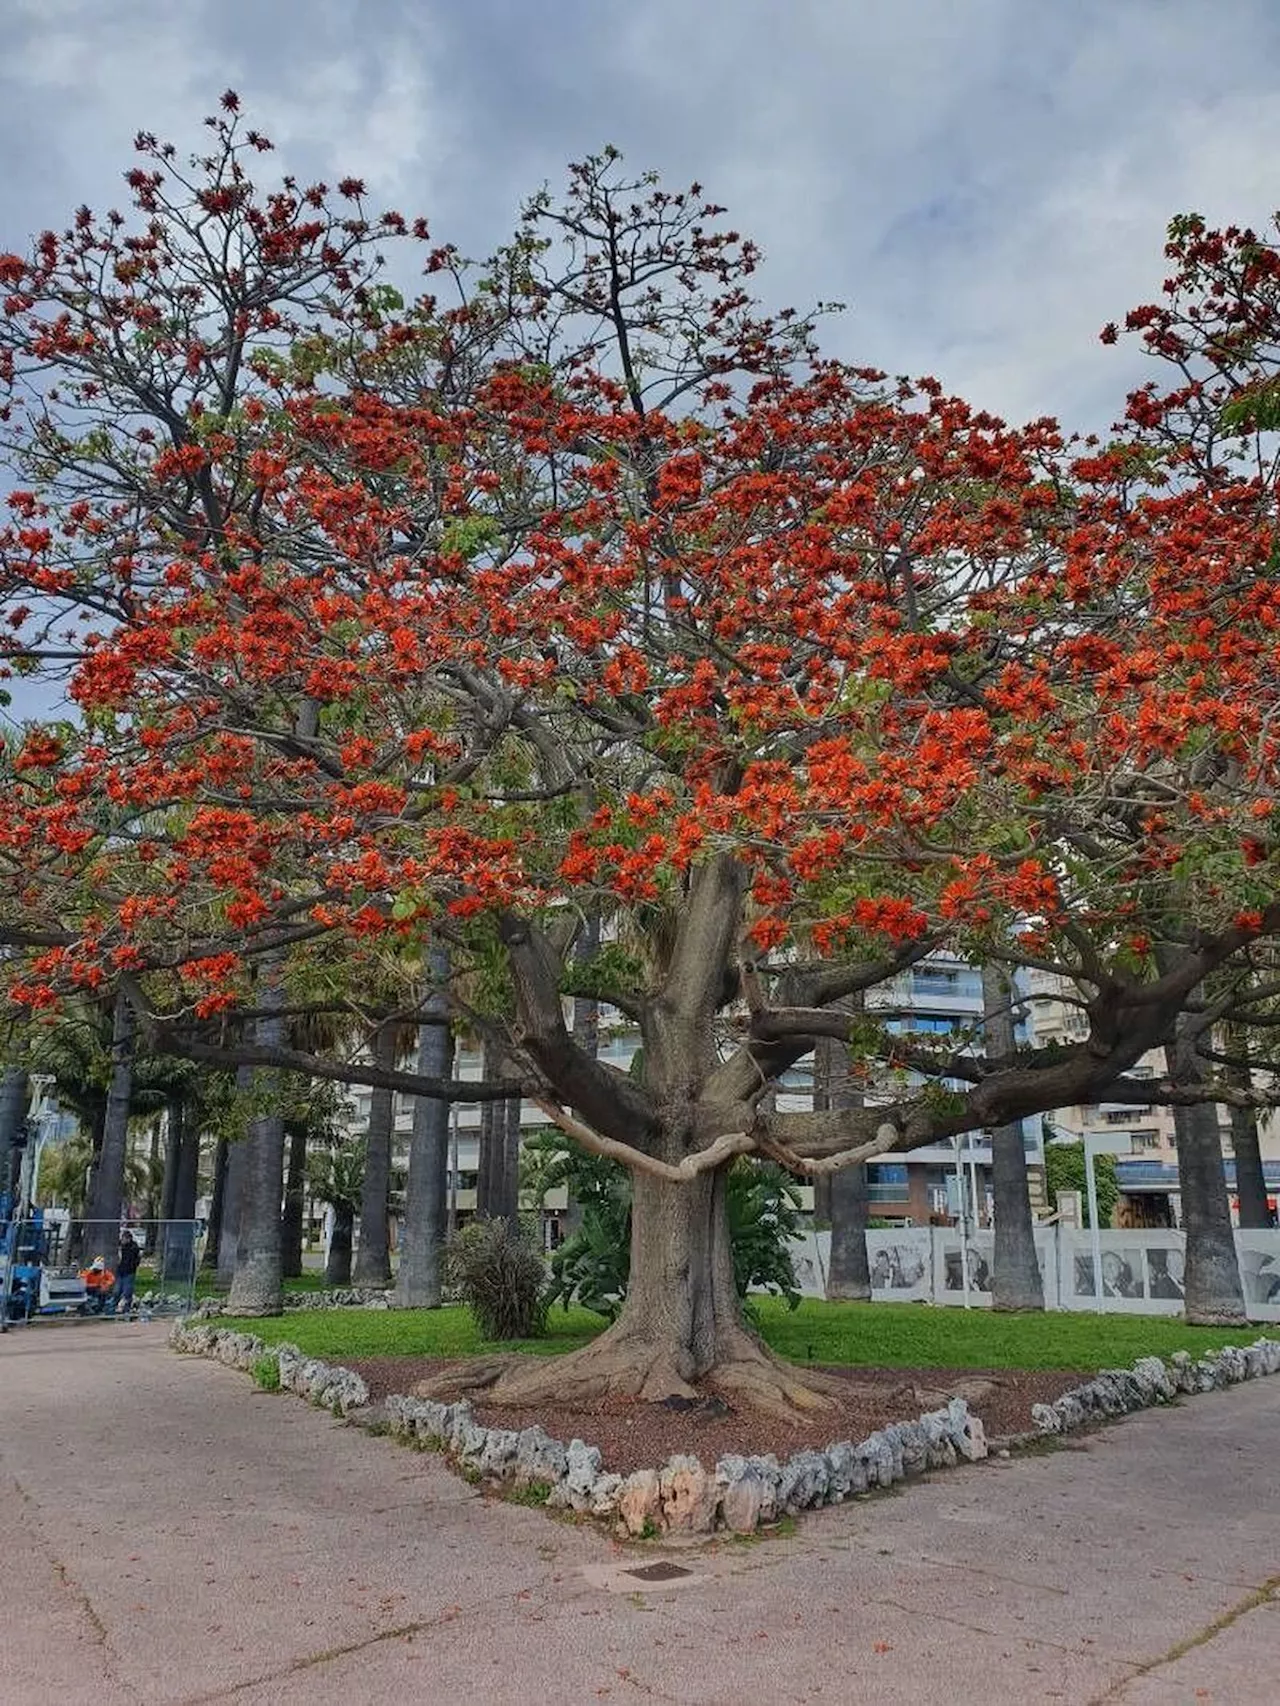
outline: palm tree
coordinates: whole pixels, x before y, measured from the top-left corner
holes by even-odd
[[[1044,1310],[1044,1288],[1035,1243],[1022,1123],[1017,1120],[991,1131],[994,1232],[992,1303],[996,1310]],[[989,1061],[1013,1060],[1016,1044],[1013,1009],[1014,989],[1001,967],[989,962],[982,970],[984,1050]]]
[[[333,1210],[333,1220],[325,1271],[325,1284],[332,1287],[349,1285],[352,1278],[352,1246],[355,1215],[361,1203],[365,1168],[365,1145],[359,1139],[315,1150],[308,1156],[308,1182],[312,1195]]]
[[[450,1104],[437,1098],[414,1098],[412,1133],[395,1302],[401,1307],[438,1307],[442,1299],[442,1256],[446,1238],[448,1148]],[[417,1072],[447,1080],[453,1072],[454,1045],[448,1010],[449,951],[443,944],[433,941],[428,952],[427,968],[430,981],[423,1022],[418,1029]]]

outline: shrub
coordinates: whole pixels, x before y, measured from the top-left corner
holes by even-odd
[[[523,1339],[541,1335],[545,1327],[546,1302],[544,1295],[546,1272],[540,1252],[527,1235],[504,1219],[474,1220],[459,1231],[449,1248],[447,1265],[450,1277],[472,1313],[482,1337],[493,1340]]]
[[[264,1354],[254,1362],[251,1372],[253,1380],[260,1390],[273,1393],[281,1391],[281,1383],[278,1358],[270,1354]]]

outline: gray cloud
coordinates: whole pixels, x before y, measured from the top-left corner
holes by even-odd
[[[121,0],[8,0],[0,143],[13,166],[0,193],[0,242],[15,245],[77,204],[115,199],[133,131],[142,126],[198,148],[200,117],[232,83],[299,175],[360,172],[390,204],[428,215],[436,233],[478,253],[506,235],[519,197],[607,139],[678,181],[699,176],[768,251],[760,288],[775,301],[838,297],[852,306],[830,335],[842,353],[898,371],[927,372],[1013,418],[1054,411],[1073,423],[1104,424],[1116,411],[1136,358],[1097,346],[1098,326],[1159,289],[1163,227],[1172,212],[1196,206],[1214,217],[1264,221],[1280,198],[1272,178],[1280,133],[1280,8],[1255,0],[877,0],[559,0],[545,7],[509,0]]]

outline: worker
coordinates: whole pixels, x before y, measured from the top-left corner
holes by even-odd
[[[127,1315],[132,1316],[134,1307],[134,1288],[141,1252],[131,1232],[127,1230],[122,1234],[117,1264],[115,1279],[110,1295],[108,1311],[114,1317],[122,1301]]]
[[[87,1309],[89,1313],[101,1314],[115,1282],[115,1275],[106,1265],[104,1257],[98,1256],[79,1275],[87,1294]]]

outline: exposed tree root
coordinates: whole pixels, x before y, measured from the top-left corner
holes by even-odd
[[[566,1356],[544,1359],[512,1355],[469,1360],[419,1384],[414,1390],[420,1396],[450,1400],[476,1395],[490,1405],[518,1408],[589,1406],[610,1399],[625,1398],[651,1403],[718,1395],[735,1407],[797,1422],[834,1408],[847,1387],[836,1377],[783,1362],[743,1328],[722,1333],[719,1357],[700,1375],[694,1375],[676,1346],[652,1341],[618,1323],[596,1341]]]

